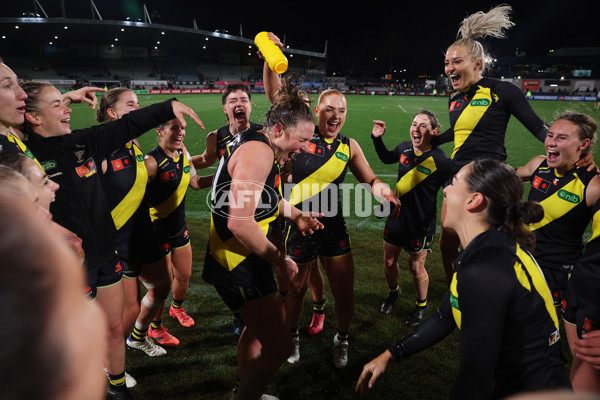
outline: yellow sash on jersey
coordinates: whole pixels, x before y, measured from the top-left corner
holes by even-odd
[[[212,256],[219,264],[231,271],[247,258],[252,252],[246,247],[234,236],[226,240],[222,240],[217,231],[214,225],[214,221],[211,214],[211,226],[209,236],[209,248]],[[273,215],[257,222],[266,237],[269,229],[269,224],[277,218],[279,214],[279,210]]]
[[[342,174],[350,158],[350,145],[342,143],[338,147],[335,152],[345,154],[345,160],[333,154],[330,159],[314,172],[303,180],[295,185],[291,190],[289,203],[294,206],[310,198],[324,189],[334,180]]]
[[[452,159],[467,139],[488,109],[493,100],[497,101],[497,95],[493,94],[492,93],[490,88],[485,88],[480,86],[475,95],[468,105],[460,115],[455,124],[454,129],[454,140],[455,146],[451,156]],[[481,105],[472,105],[474,104],[483,104]]]
[[[129,144],[125,147],[132,148],[133,146],[136,163],[136,177],[133,185],[129,191],[125,196],[113,209],[111,213],[116,229],[118,230],[128,221],[138,208],[140,205],[144,196],[145,190],[148,180],[148,174],[143,159],[143,154],[137,146]]]
[[[525,252],[518,244],[516,254],[520,261],[515,262],[514,267],[517,278],[523,287],[532,292],[532,284],[536,291],[543,299],[547,312],[552,319],[555,326],[558,330],[559,323],[551,295],[550,291],[540,268],[535,262],[529,253]]]
[[[37,163],[44,172],[44,174],[46,174],[44,169],[36,158],[33,154],[21,140],[15,135],[11,132],[9,132],[7,136],[8,141],[13,143],[20,148],[22,152]]]
[[[532,231],[541,228],[550,223],[554,220],[556,216],[560,217],[566,214],[580,203],[584,198],[586,187],[576,174],[574,174],[576,178],[564,186],[558,191],[540,202],[545,211],[543,219],[539,222],[528,225],[528,228]],[[565,200],[559,195],[565,192],[579,196],[579,201],[575,202]],[[552,213],[547,211],[552,210]]]
[[[399,198],[412,190],[420,183],[437,170],[437,166],[433,157],[429,157],[417,166],[404,175],[396,185],[395,190],[396,196]]]
[[[150,207],[150,212],[151,220],[153,221],[164,218],[169,215],[180,205],[184,198],[190,181],[189,168],[189,163],[185,155],[181,154],[180,157],[183,157],[183,167],[181,180],[176,190],[166,199],[160,204],[155,207]],[[161,164],[161,165],[168,160],[166,158]],[[172,159],[177,163],[179,159]]]
[[[450,300],[452,313],[456,324],[459,330],[461,329],[462,316],[459,305],[458,293],[457,288],[457,273],[454,271],[450,287]]]
[[[541,270],[530,255],[523,250],[517,245],[516,257],[518,258],[514,265],[514,269],[518,280],[523,287],[530,292],[532,292],[532,284],[536,293],[542,297],[547,311],[557,329],[559,324],[552,298],[547,284]],[[454,272],[450,288],[450,300],[453,317],[459,329],[461,330],[462,316],[459,304],[459,295],[457,289],[457,274]]]

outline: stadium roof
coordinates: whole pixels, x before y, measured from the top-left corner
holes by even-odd
[[[149,46],[173,49],[186,49],[191,51],[200,46],[204,46],[206,42],[214,39],[219,40],[220,48],[227,48],[228,42],[231,48],[249,47],[254,48],[253,39],[217,32],[213,32],[192,27],[188,28],[140,21],[124,21],[93,19],[23,17],[21,18],[0,18],[0,33],[2,41],[0,49],[14,53],[27,52],[31,51],[31,45],[65,45],[88,44],[130,46]],[[286,48],[285,53],[325,59],[327,54],[298,49]]]

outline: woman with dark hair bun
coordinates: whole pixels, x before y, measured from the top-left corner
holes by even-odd
[[[502,161],[486,159],[471,162],[462,168],[444,190],[447,206],[445,226],[458,234],[463,250],[453,264],[454,270],[450,288],[437,311],[423,322],[410,334],[365,365],[356,386],[356,390],[366,395],[392,359],[398,361],[433,345],[451,333],[457,326],[460,330],[459,346],[460,364],[457,378],[451,393],[453,399],[475,398],[479,399],[502,398],[522,392],[559,388],[571,388],[561,352],[559,324],[544,277],[530,251],[535,246],[535,236],[523,226],[543,219],[543,209],[538,203],[522,200],[523,185],[513,169]]]
[[[477,158],[487,158],[505,161],[507,157],[505,145],[505,137],[509,121],[513,115],[539,142],[544,142],[548,126],[534,111],[520,88],[510,82],[487,77],[486,71],[493,59],[484,47],[483,39],[487,37],[502,39],[506,37],[506,31],[515,25],[511,18],[512,6],[504,4],[492,8],[487,12],[477,12],[468,16],[461,22],[456,39],[446,50],[444,62],[444,70],[454,90],[450,95],[448,103],[449,109],[450,129],[435,138],[438,144],[454,141],[454,146],[451,156],[452,164],[450,176],[455,173],[464,165]],[[443,228],[445,215],[445,203],[443,203],[441,213],[442,228],[440,234],[440,247],[445,270],[449,283],[452,276],[451,264],[458,254],[459,248],[459,240],[453,232]],[[593,157],[588,153],[585,158],[572,161],[580,167],[589,166],[592,170]]]

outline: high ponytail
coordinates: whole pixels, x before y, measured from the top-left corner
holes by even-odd
[[[472,60],[482,60],[482,74],[486,69],[487,65],[491,64],[493,57],[487,53],[479,40],[487,37],[502,38],[506,38],[506,30],[515,25],[510,19],[512,10],[511,6],[507,5],[501,5],[492,9],[486,13],[480,11],[465,18],[462,22],[457,33],[457,40],[447,48],[460,47],[464,48]]]

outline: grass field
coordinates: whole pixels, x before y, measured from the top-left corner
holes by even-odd
[[[335,330],[332,298],[328,290],[324,332],[314,337],[308,336],[307,329],[311,314],[310,296],[306,296],[305,309],[301,324],[301,361],[293,365],[285,363],[267,391],[283,400],[306,399],[350,399],[359,397],[352,389],[364,364],[379,354],[390,344],[410,332],[403,322],[414,306],[414,290],[403,253],[400,258],[401,272],[400,283],[403,293],[391,314],[383,315],[378,310],[387,290],[382,268],[382,232],[384,221],[375,219],[356,227],[364,219],[350,216],[347,220],[352,240],[356,267],[355,290],[355,315],[350,333],[349,364],[345,370],[337,370],[332,363],[332,341]],[[194,254],[193,273],[185,307],[198,323],[192,328],[182,328],[169,317],[165,317],[165,325],[182,343],[175,349],[169,348],[166,357],[151,358],[138,351],[127,350],[127,371],[139,381],[131,394],[137,399],[226,399],[235,381],[236,349],[237,336],[233,335],[231,314],[211,286],[202,281],[201,276],[209,224],[209,213],[205,198],[208,193],[207,189],[196,192],[189,190],[187,198],[187,218]],[[391,148],[401,141],[409,140],[408,130],[414,114],[424,107],[437,113],[444,129],[448,127],[447,99],[426,97],[348,96],[348,117],[342,133],[357,139],[376,174],[391,186],[395,183],[397,165],[383,165],[376,156],[370,137],[373,119],[385,120],[388,128],[383,141]],[[391,367],[377,383],[370,397],[374,399],[436,399],[447,398],[457,370],[457,331],[432,348]],[[207,128],[204,132],[189,122],[185,142],[191,154],[203,152],[206,133],[224,125],[224,116],[219,95],[179,95],[177,99],[194,108]],[[510,122],[506,142],[509,163],[514,166],[522,165],[535,155],[545,153],[542,145],[513,118]],[[429,300],[431,309],[435,309],[447,288],[437,242],[427,261],[430,283]],[[550,122],[557,111],[572,109],[595,115],[591,103],[550,102],[535,101],[531,104],[543,119]],[[71,124],[74,129],[94,124],[94,112],[75,104]],[[254,95],[252,121],[260,122],[269,105],[263,95]],[[141,137],[140,143],[145,152],[156,146],[156,136],[151,132]],[[142,107],[169,96],[139,96]],[[441,148],[450,155],[451,143]],[[563,342],[568,365],[569,355]],[[345,182],[354,182],[350,174]],[[600,154],[596,149],[596,160]]]

